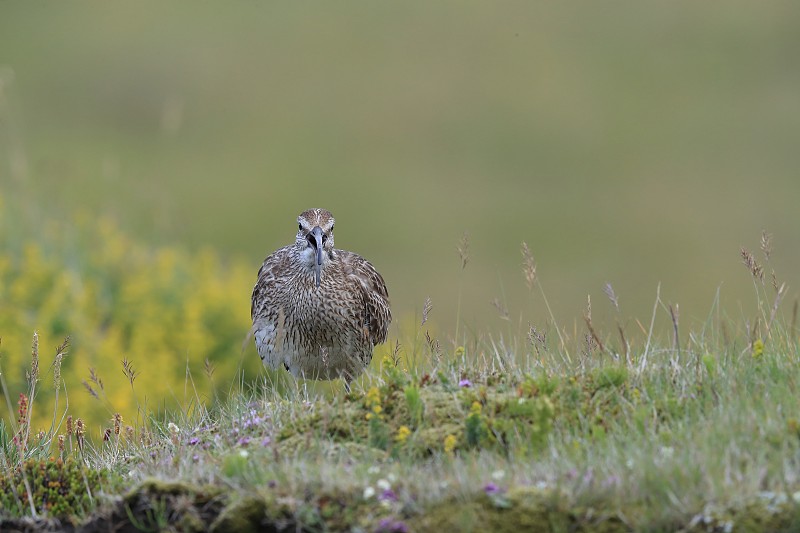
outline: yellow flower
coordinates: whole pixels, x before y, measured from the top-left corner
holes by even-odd
[[[471,406],[470,411],[470,415],[480,415],[482,411],[482,407],[480,403],[478,401],[474,401]]]
[[[753,342],[752,349],[752,357],[757,359],[763,355],[764,347],[764,343],[762,339],[758,339]]]
[[[401,445],[405,443],[411,433],[411,431],[407,426],[403,425],[398,428],[398,430],[394,440]]]
[[[444,440],[444,450],[446,454],[452,455],[457,443],[457,439],[453,434],[448,434]]]
[[[379,405],[381,402],[380,391],[377,387],[373,386],[368,391],[365,398],[365,407],[370,408],[374,405]]]

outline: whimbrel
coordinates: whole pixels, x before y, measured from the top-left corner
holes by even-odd
[[[383,278],[367,260],[354,253],[334,248],[334,218],[328,210],[311,209],[299,214],[295,243],[279,249],[267,257],[259,271],[252,296],[251,313],[253,332],[258,353],[264,365],[276,369],[283,366],[296,377],[327,379],[344,378],[348,390],[350,381],[360,374],[371,360],[374,345],[385,342],[391,318],[388,294]]]

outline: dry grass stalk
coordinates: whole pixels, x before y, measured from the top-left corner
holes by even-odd
[[[98,394],[89,384],[86,380],[82,380],[82,384],[87,392],[91,395],[96,399],[100,399]]]
[[[540,356],[540,348],[544,349],[546,346],[546,334],[538,332],[534,325],[529,325],[529,330],[527,336],[529,342],[534,348],[536,352],[537,356]]]
[[[90,381],[96,385],[102,391],[104,391],[104,385],[102,380],[96,372],[96,370],[93,366],[89,368],[90,374]]]
[[[589,331],[589,338],[587,338],[587,346],[590,352],[591,351],[592,345],[591,339],[594,343],[602,352],[607,353],[605,346],[597,334],[593,325],[592,320],[591,298],[589,294],[587,297],[587,307],[586,312],[584,315],[584,320]]]
[[[765,231],[762,231],[760,242],[760,247],[767,261],[769,261],[772,250],[772,234]]]
[[[457,246],[457,250],[459,254],[462,264],[461,268],[464,269],[469,261],[470,257],[469,242],[469,236],[467,232],[464,232]]]
[[[38,332],[34,331],[32,343],[32,353],[31,368],[27,376],[30,389],[34,388],[39,376],[39,341]]]
[[[215,365],[212,363],[208,357],[206,357],[204,361],[204,372],[209,379],[212,378],[213,375],[216,369]]]
[[[76,422],[76,427],[75,434],[79,450],[83,453],[84,449],[85,425],[81,418],[78,418]]]
[[[609,299],[619,314],[620,309],[619,306],[618,298],[610,282],[607,282],[604,287],[603,290],[606,295]]]
[[[432,309],[432,302],[430,297],[426,297],[425,301],[423,305],[422,316],[421,326],[425,324],[428,320],[429,314]]]
[[[506,320],[510,320],[508,310],[498,298],[494,298],[491,303],[499,313],[501,319]]]
[[[523,241],[521,247],[521,252],[523,259],[523,272],[525,276],[525,283],[529,290],[532,290],[533,286],[536,281],[536,264],[531,252],[526,242]]]
[[[396,339],[392,354],[392,361],[395,367],[398,367],[401,360],[400,348],[401,346],[398,339],[397,341]]]
[[[677,304],[673,305],[669,303],[669,309],[673,327],[673,350],[677,350],[680,355],[679,328],[679,305]]]
[[[54,387],[57,394],[61,384],[61,372],[63,357],[66,356],[69,345],[70,338],[68,335],[62,344],[58,347],[53,366],[54,378]]]
[[[133,389],[135,379],[140,374],[134,368],[129,360],[125,357],[122,361],[123,373],[128,380]]]
[[[772,325],[775,319],[780,305],[786,293],[787,289],[786,284],[784,283],[777,288],[776,292],[776,296],[773,303],[770,314],[769,320],[766,326],[766,335],[769,336]]]
[[[618,332],[620,336],[621,343],[624,348],[625,358],[628,363],[630,363],[629,359],[630,353],[630,347],[626,339],[622,325],[618,321],[617,326]]]

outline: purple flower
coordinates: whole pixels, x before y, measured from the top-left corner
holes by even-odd
[[[488,495],[495,495],[501,492],[501,490],[495,483],[489,482],[489,483],[485,485],[483,491]]]
[[[396,494],[390,489],[385,489],[379,496],[379,500],[381,501],[385,501],[396,502],[398,498]]]
[[[249,429],[253,427],[259,426],[263,423],[263,419],[253,412],[251,418],[246,418],[241,426],[245,429]]]
[[[472,387],[472,382],[468,379],[464,378],[459,381],[459,387],[464,388],[468,388]]]
[[[408,533],[408,528],[406,524],[402,521],[385,518],[380,521],[376,529],[376,533]]]
[[[197,437],[192,437],[188,442],[189,445],[195,445],[199,443],[200,439]]]
[[[619,484],[619,478],[615,475],[611,475],[603,481],[602,486],[604,488],[610,488],[614,487]]]
[[[268,436],[264,438],[261,443],[262,447],[266,447],[270,445],[271,443],[271,438]]]
[[[238,445],[240,446],[244,446],[248,445],[251,439],[250,438],[245,436],[245,437],[240,438],[237,442]]]

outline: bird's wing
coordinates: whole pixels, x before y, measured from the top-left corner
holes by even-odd
[[[251,318],[254,322],[258,318],[262,318],[264,306],[268,296],[273,291],[272,287],[279,282],[280,273],[286,271],[288,259],[288,247],[284,247],[276,251],[267,257],[259,270],[257,280],[253,290],[251,301]]]
[[[364,326],[366,327],[373,345],[385,342],[391,320],[391,313],[388,292],[384,280],[369,261],[354,253],[339,251],[346,272],[355,283],[365,307]]]

